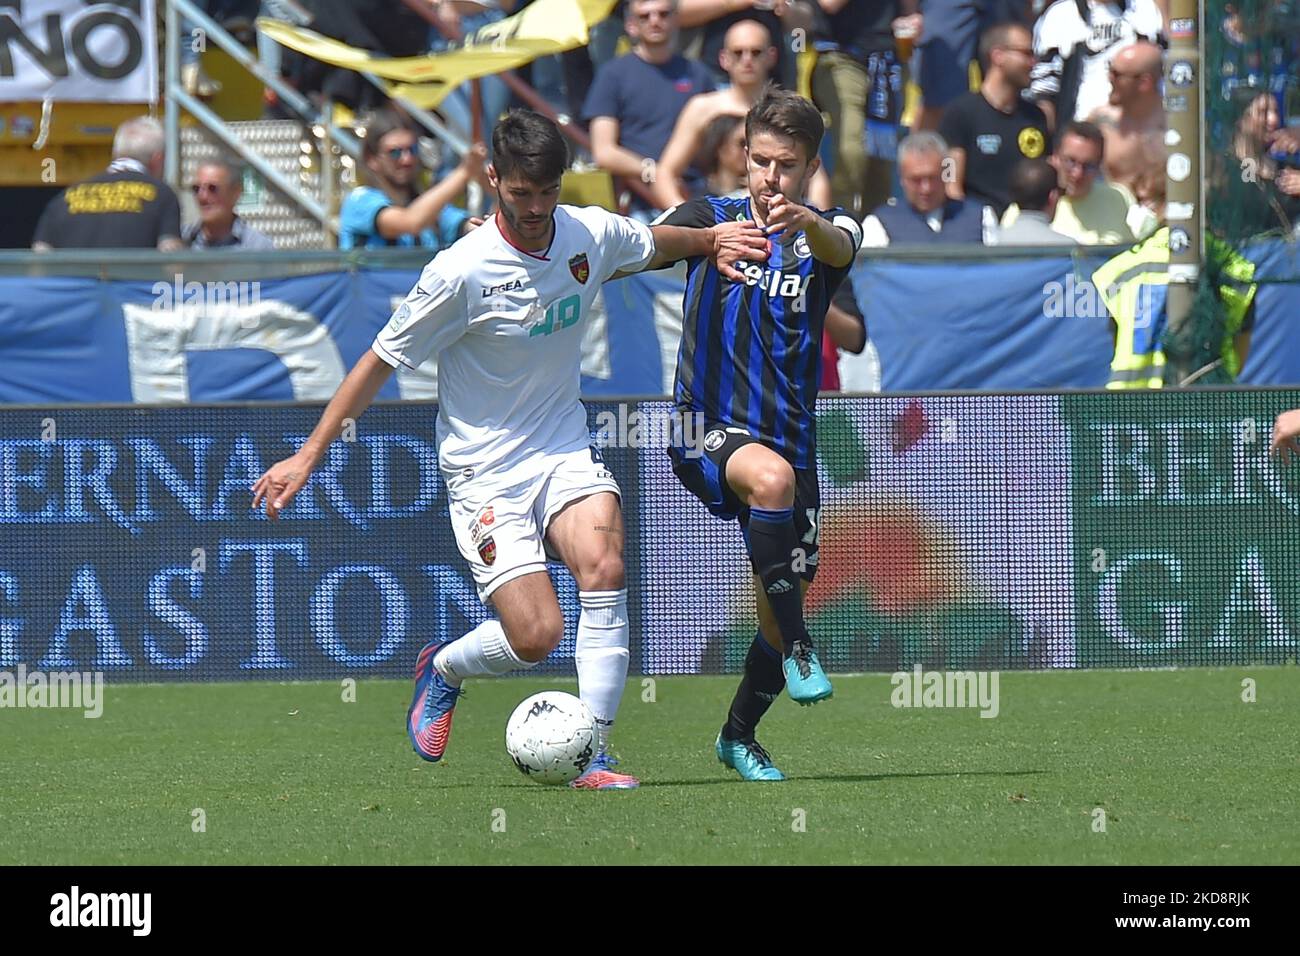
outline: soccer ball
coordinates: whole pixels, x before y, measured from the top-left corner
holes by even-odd
[[[572,694],[556,691],[546,691],[531,696],[520,703],[509,718],[506,729],[506,749],[514,763],[526,777],[545,784],[565,784],[584,772],[594,756],[597,737],[595,718],[586,704]]]

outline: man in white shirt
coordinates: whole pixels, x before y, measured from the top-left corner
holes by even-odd
[[[573,786],[583,789],[631,789],[637,778],[614,771],[606,749],[628,667],[628,629],[618,485],[591,445],[586,413],[579,399],[581,327],[602,281],[690,256],[712,256],[723,274],[739,279],[734,262],[767,258],[767,239],[753,223],[732,222],[705,229],[644,225],[601,209],[557,205],[561,178],[568,163],[567,146],[553,122],[522,109],[509,114],[494,129],[490,184],[497,190],[498,212],[490,221],[444,250],[425,267],[416,285],[339,388],[300,452],[269,469],[254,486],[254,508],[264,502],[273,519],[299,491],[347,420],[360,416],[397,365],[414,368],[433,355],[439,362],[438,452],[457,543],[472,570],[480,595],[498,614],[453,642],[427,644],[418,655],[416,689],[406,724],[413,747],[427,761],[442,759],[463,679],[532,667],[558,646],[564,631],[562,614],[545,566],[548,555],[561,559],[575,576],[581,605],[576,656],[580,694],[599,722],[599,752]]]
[[[1059,130],[1072,120],[1083,120],[1108,101],[1111,89],[1109,70],[1113,58],[1119,50],[1138,41],[1159,42],[1163,26],[1163,15],[1155,0],[1055,0],[1035,23],[1033,45],[1037,62],[1032,71],[1030,91],[1053,127]]]

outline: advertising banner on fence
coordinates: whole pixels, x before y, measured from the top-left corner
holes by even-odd
[[[414,270],[371,268],[246,281],[222,278],[222,266],[203,265],[204,281],[170,269],[151,281],[52,276],[0,276],[0,403],[326,401],[419,276]],[[854,289],[876,352],[885,392],[961,389],[1065,389],[1103,386],[1108,377],[1113,335],[1101,299],[1068,258],[973,264],[861,261],[853,272]],[[594,308],[571,333],[581,336],[583,396],[659,396],[671,393],[682,326],[683,267],[607,282]],[[1269,247],[1261,258],[1261,282],[1243,384],[1300,384],[1300,349],[1294,348],[1293,317],[1300,312],[1300,285],[1281,281],[1294,267],[1285,248]],[[385,385],[380,398],[428,399],[436,396],[436,362],[402,371]]]
[[[818,429],[821,500],[818,571],[804,605],[824,663],[840,671],[889,670],[914,666],[1056,667],[1075,664],[1068,437],[1056,397],[927,398],[821,401]],[[688,673],[738,669],[755,632],[756,621],[748,561],[737,524],[723,524],[692,499],[683,502],[665,455],[645,452],[641,466],[646,665],[652,671]]]
[[[809,625],[829,670],[890,672],[913,667],[990,669],[1241,664],[1292,660],[1300,653],[1300,470],[1281,468],[1267,456],[1267,427],[1278,408],[1300,405],[1300,393],[1226,391],[1145,396],[1078,395],[828,398],[819,403],[820,512],[812,523],[819,546],[817,578],[805,601]],[[295,450],[316,422],[320,406],[0,410],[0,669],[101,670],[112,680],[328,679],[350,676],[406,677],[420,645],[462,634],[486,616],[453,538],[434,449],[432,406],[394,402],[374,407],[345,435],[278,523],[250,510],[250,487],[266,467]],[[667,465],[667,403],[588,405],[593,437],[622,490],[634,673],[735,672],[755,631],[753,582],[738,525],[715,519],[681,487]],[[547,669],[570,673],[578,609],[573,579],[551,567],[569,632]]]
[[[156,23],[154,0],[133,0],[129,2],[96,2],[84,0],[26,0],[0,5],[0,102],[43,101],[156,102],[158,88]]]
[[[275,523],[250,509],[251,487],[263,470],[300,447],[320,415],[320,406],[119,410],[64,410],[48,415],[0,411],[0,668],[99,669],[115,680],[276,678],[299,679],[354,675],[405,676],[425,641],[458,637],[487,616],[453,538],[434,444],[434,409],[426,405],[375,406],[335,445],[304,491]],[[578,613],[576,585],[559,568],[553,576],[570,631],[548,666],[563,669],[571,663]],[[610,447],[605,458],[624,486],[636,489],[634,456]],[[638,512],[629,507],[630,528]]]
[[[1300,625],[1300,554],[1295,535],[1300,525],[1300,475],[1278,467],[1266,454],[1273,419],[1288,399],[1275,393],[1215,392],[1189,400],[1173,395],[1072,395],[1062,399],[1071,450],[1074,582],[1079,610],[1079,655],[1082,666],[1160,666],[1257,661],[1280,663],[1296,658]]]

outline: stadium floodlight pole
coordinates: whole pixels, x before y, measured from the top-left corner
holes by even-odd
[[[1170,249],[1167,302],[1169,332],[1175,335],[1183,329],[1190,315],[1203,262],[1205,209],[1202,176],[1204,149],[1203,92],[1203,48],[1204,0],[1169,0],[1169,46],[1165,70],[1165,106],[1168,119],[1168,142],[1166,209]],[[1180,385],[1193,372],[1185,355],[1167,356],[1165,384]]]

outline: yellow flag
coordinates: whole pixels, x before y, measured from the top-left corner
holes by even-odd
[[[286,22],[264,18],[257,19],[258,30],[277,42],[312,58],[341,68],[370,73],[393,82],[385,85],[387,93],[426,109],[434,109],[451,90],[468,80],[516,68],[540,57],[587,45],[589,27],[607,18],[618,0],[538,0],[517,14],[483,27],[445,51],[415,57],[391,58],[356,48]]]

